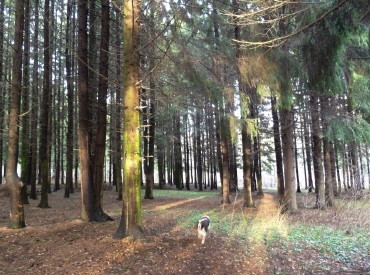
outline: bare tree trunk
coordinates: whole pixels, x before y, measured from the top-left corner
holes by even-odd
[[[17,173],[18,146],[19,136],[19,132],[18,127],[19,123],[20,107],[21,96],[22,58],[23,33],[24,23],[24,10],[23,1],[19,0],[16,0],[16,7],[14,36],[13,55],[12,78],[11,98],[9,108],[9,117],[8,148],[8,157],[6,167],[6,181],[10,194],[10,218],[8,224],[8,228],[18,229],[26,227],[25,226],[24,210],[21,193],[24,186]]]
[[[282,133],[282,144],[284,164],[285,182],[285,192],[284,194],[282,211],[285,212],[294,213],[298,210],[296,199],[296,188],[294,162],[294,129],[293,131],[294,123],[294,117],[292,109],[281,109]]]
[[[274,135],[274,139],[275,157],[276,161],[277,181],[277,186],[279,203],[280,205],[284,202],[283,201],[285,190],[284,180],[283,163],[282,152],[280,134],[280,126],[278,113],[276,109],[276,97],[272,97],[271,99],[272,111],[273,127]]]
[[[313,188],[312,169],[311,151],[311,147],[309,125],[307,125],[307,121],[308,119],[306,113],[304,113],[303,121],[304,133],[304,140],[306,152],[307,176],[308,174],[308,192],[311,193]]]
[[[21,174],[21,179],[25,186],[22,190],[22,198],[24,204],[29,204],[27,190],[28,180],[27,180],[29,173],[28,169],[29,169],[30,156],[29,152],[30,144],[30,128],[29,124],[30,120],[30,115],[28,111],[30,107],[30,92],[29,94],[30,86],[30,74],[29,76],[30,70],[29,71],[30,63],[30,4],[29,0],[24,0],[24,6],[25,12],[24,19],[24,52],[23,65],[22,96],[21,113],[26,115],[22,116],[21,121],[21,145],[20,152]]]
[[[107,105],[108,83],[108,75],[109,33],[109,13],[110,9],[109,4],[109,0],[103,0],[101,10],[102,10],[101,23],[101,36],[100,55],[99,72],[98,91],[97,114],[96,113],[97,127],[95,137],[95,148],[93,174],[93,180],[96,199],[95,198],[96,207],[100,213],[100,216],[106,218],[106,220],[111,220],[113,219],[103,212],[102,201],[103,193],[104,171],[104,165],[106,146],[107,116]]]
[[[202,174],[203,173],[202,160],[201,140],[201,134],[200,125],[201,121],[200,114],[201,111],[198,109],[196,109],[196,113],[195,124],[197,128],[196,131],[196,138],[195,136],[196,142],[196,154],[195,152],[196,157],[195,158],[196,162],[197,179],[196,181],[198,185],[198,189],[199,191],[203,191],[203,187],[202,182],[203,179]]]
[[[323,180],[323,174],[321,145],[322,141],[321,140],[320,117],[318,99],[317,95],[313,94],[310,99],[311,111],[312,128],[313,152],[313,162],[315,181],[316,205],[317,208],[322,209],[326,209],[325,196],[325,186]]]
[[[65,51],[66,59],[67,96],[67,101],[68,105],[67,109],[68,115],[66,142],[67,149],[66,152],[66,179],[65,192],[64,197],[69,199],[70,190],[73,186],[73,153],[74,117],[74,101],[74,97],[73,93],[74,89],[73,85],[72,64],[72,60],[71,37],[72,25],[71,19],[73,6],[71,0],[68,0],[67,4],[66,41],[66,47]]]
[[[298,158],[298,154],[297,137],[297,133],[295,128],[293,133],[294,137],[294,155],[295,163],[296,181],[296,185],[297,189],[296,191],[297,193],[301,193],[300,181],[299,176]]]
[[[138,0],[123,0],[123,8],[124,20],[123,18],[124,42],[123,52],[124,58],[124,79],[125,87],[123,100],[124,110],[123,152],[124,181],[122,213],[120,224],[113,238],[119,238],[129,237],[134,239],[143,238],[141,208],[141,159],[140,132],[137,130],[141,128],[141,117],[139,109],[140,105],[139,98],[139,87],[137,86],[139,81],[139,25],[140,9]]]
[[[89,107],[88,75],[87,56],[88,49],[87,40],[88,42],[87,33],[87,22],[88,10],[86,0],[79,0],[78,5],[78,70],[79,102],[79,145],[80,167],[82,206],[82,220],[87,221],[92,221],[98,218],[97,215],[97,211],[95,203],[96,194],[93,184],[92,168],[90,163],[89,132]]]
[[[39,152],[40,156],[41,192],[41,199],[38,207],[43,208],[49,208],[48,199],[48,189],[50,182],[49,172],[50,170],[49,161],[50,139],[48,135],[49,133],[49,113],[50,111],[49,98],[51,90],[50,79],[51,67],[49,35],[50,4],[49,0],[45,0],[44,5],[44,72],[43,76],[44,80],[43,86],[42,101],[42,108],[40,136],[40,147]]]
[[[225,204],[229,204],[231,203],[229,195],[230,191],[229,186],[230,179],[229,170],[229,166],[228,168],[229,163],[227,139],[228,135],[227,129],[229,128],[229,122],[228,118],[224,115],[222,119],[221,126],[221,141],[222,163],[222,171],[223,176],[222,181],[222,203]]]
[[[334,206],[334,195],[333,190],[332,171],[330,153],[330,143],[327,137],[324,134],[323,141],[323,147],[324,163],[325,187],[326,205],[329,206]],[[323,127],[323,131],[326,132],[328,127],[327,121],[326,120],[329,116],[329,98],[326,96],[322,96],[320,100],[321,105],[322,109],[321,112],[322,117],[321,118]]]
[[[5,0],[1,0],[0,3],[0,83],[3,83],[4,79],[4,68],[3,64],[4,54],[4,23],[5,19],[4,14],[5,4]],[[3,167],[3,148],[4,140],[3,135],[0,135],[0,184],[2,184],[2,179],[4,174]],[[5,115],[5,108],[1,108],[0,111],[0,133],[3,133],[4,129]],[[0,106],[5,106],[5,92],[6,90],[3,84],[0,87]]]
[[[38,135],[37,126],[39,118],[39,111],[38,113],[39,106],[38,102],[39,94],[39,83],[38,79],[39,67],[39,49],[38,44],[39,22],[39,2],[40,1],[36,0],[34,4],[34,16],[35,18],[34,25],[33,42],[32,40],[33,48],[33,70],[32,74],[33,82],[31,94],[32,94],[32,109],[31,128],[32,132],[30,138],[30,152],[31,158],[29,172],[29,184],[31,187],[30,195],[30,199],[37,199],[36,189],[37,167],[37,163],[38,151],[37,153]]]

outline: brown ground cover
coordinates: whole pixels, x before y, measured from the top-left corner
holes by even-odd
[[[214,274],[218,275],[251,274],[366,274],[366,263],[362,262],[350,267],[343,273],[344,263],[327,259],[322,264],[326,266],[322,270],[319,263],[322,259],[320,252],[310,248],[304,251],[298,251],[291,247],[282,247],[277,244],[260,244],[249,247],[245,241],[230,237],[217,230],[211,231],[203,246],[197,238],[196,229],[188,228],[181,224],[182,216],[185,224],[190,211],[196,211],[206,214],[216,211],[221,215],[251,215],[256,219],[262,219],[276,215],[277,209],[275,193],[266,193],[264,197],[254,197],[257,209],[243,209],[242,204],[242,194],[231,196],[232,204],[226,207],[220,205],[221,197],[218,191],[204,191],[208,193],[214,192],[214,196],[206,196],[199,198],[159,197],[152,200],[143,200],[143,219],[145,239],[134,243],[129,240],[114,240],[112,236],[118,227],[122,202],[116,200],[117,194],[114,190],[104,191],[104,210],[116,220],[104,223],[87,223],[80,220],[81,199],[79,190],[68,199],[63,198],[64,192],[61,190],[49,195],[50,210],[37,208],[38,201],[30,200],[30,204],[25,206],[27,228],[20,230],[12,230],[5,228],[8,219],[9,197],[0,196],[0,274],[151,274],[155,275],[166,274]],[[301,214],[287,218],[292,220],[301,219],[311,220],[310,215],[317,215],[317,210],[302,210]],[[300,207],[305,206],[307,197],[299,196]],[[212,220],[213,224],[217,226],[217,221]],[[325,220],[324,215],[321,220]]]

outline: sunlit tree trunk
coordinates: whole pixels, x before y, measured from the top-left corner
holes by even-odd
[[[123,175],[124,179],[122,212],[120,224],[113,238],[119,238],[129,237],[135,239],[143,237],[142,227],[141,204],[141,155],[140,136],[141,120],[138,81],[139,83],[139,23],[140,9],[138,0],[123,0],[123,19],[124,41],[123,45],[124,65],[124,89],[123,94],[124,116],[123,143]]]
[[[13,50],[12,81],[9,110],[8,137],[8,155],[6,167],[6,181],[10,194],[10,218],[8,224],[8,228],[18,229],[26,227],[25,226],[24,210],[21,193],[24,186],[17,173],[18,146],[19,138],[19,132],[18,127],[19,123],[20,107],[21,96],[22,60],[23,31],[24,25],[24,8],[22,0],[16,0],[15,7],[16,8],[15,15],[14,40]]]
[[[223,174],[222,181],[222,202],[223,204],[227,204],[231,203],[230,198],[230,191],[229,187],[230,179],[229,170],[228,163],[229,165],[228,146],[228,139],[227,139],[229,135],[228,133],[229,125],[229,120],[225,114],[224,114],[222,118],[221,119],[221,142],[222,164],[222,176]]]
[[[294,117],[292,109],[281,109],[281,121],[282,125],[281,129],[282,137],[282,143],[284,166],[285,190],[283,199],[282,208],[283,212],[293,213],[297,211],[296,190],[295,172],[294,151],[294,129],[293,131],[294,123]]]

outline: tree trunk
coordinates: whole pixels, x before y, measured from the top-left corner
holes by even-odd
[[[294,155],[295,163],[296,181],[297,185],[296,183],[297,188],[296,192],[299,193],[301,193],[300,181],[299,176],[298,156],[298,152],[297,137],[298,134],[297,133],[295,128],[293,133],[294,137]]]
[[[33,69],[32,74],[33,82],[31,94],[32,95],[31,100],[32,101],[31,124],[30,149],[31,160],[30,161],[29,176],[28,180],[31,187],[30,195],[30,199],[37,200],[36,188],[37,168],[37,160],[38,154],[37,150],[38,138],[38,133],[37,128],[39,116],[38,111],[39,103],[38,105],[39,91],[38,87],[39,85],[38,77],[39,69],[39,49],[38,45],[39,23],[39,2],[40,1],[36,0],[34,4],[34,18],[35,16],[33,39],[32,43],[33,45]]]
[[[183,174],[182,161],[181,146],[181,142],[180,121],[180,114],[178,111],[174,116],[174,121],[173,119],[174,127],[174,145],[173,149],[174,153],[174,177],[173,175],[174,183],[179,191],[183,189]]]
[[[3,83],[4,79],[4,68],[3,64],[4,54],[4,23],[5,19],[4,14],[5,4],[5,0],[1,0],[0,3],[0,83]],[[4,136],[0,134],[0,184],[2,184],[4,172],[3,169],[3,152]],[[1,108],[0,111],[0,133],[4,132],[5,113],[6,108]],[[6,89],[3,84],[0,87],[0,106],[5,106],[5,93]]]
[[[276,109],[276,97],[273,96],[271,99],[272,111],[273,126],[274,138],[275,158],[276,162],[277,180],[277,184],[278,196],[279,204],[282,205],[285,191],[284,179],[283,164],[282,152],[280,135],[279,118],[278,113]]]
[[[103,0],[101,8],[102,12],[101,21],[101,36],[100,55],[99,72],[98,91],[97,114],[96,113],[97,127],[95,137],[95,151],[93,165],[94,163],[93,172],[93,180],[95,192],[95,201],[96,207],[101,216],[106,218],[106,220],[111,220],[113,219],[103,212],[102,202],[104,175],[104,164],[106,147],[107,113],[108,76],[109,40],[109,13],[110,9],[109,4],[109,0]]]
[[[20,152],[21,174],[21,179],[25,186],[22,190],[22,198],[24,204],[29,204],[27,190],[28,180],[27,180],[29,173],[28,168],[29,170],[30,156],[29,152],[30,142],[30,115],[28,111],[30,107],[30,95],[29,91],[30,85],[30,69],[29,71],[30,63],[30,5],[29,0],[25,0],[24,3],[24,51],[23,65],[22,96],[21,113],[27,115],[23,115],[21,119],[21,145]]]
[[[304,112],[303,122],[304,132],[304,140],[306,152],[306,162],[307,166],[308,184],[308,192],[311,193],[313,188],[312,170],[311,163],[312,165],[311,154],[311,144],[310,140],[309,127],[307,124],[307,116]]]
[[[195,158],[197,177],[196,181],[198,185],[198,189],[199,191],[203,191],[203,184],[202,186],[203,176],[202,158],[201,141],[201,132],[200,128],[201,118],[200,112],[201,112],[198,108],[196,111],[196,115],[195,124],[197,128],[196,131],[196,154],[195,152],[196,157]]]
[[[221,124],[221,142],[222,164],[222,176],[223,174],[222,183],[222,204],[229,204],[231,203],[229,195],[230,191],[229,186],[230,179],[229,172],[229,166],[228,168],[229,162],[228,151],[227,140],[228,134],[227,132],[229,128],[229,121],[228,119],[225,115],[222,119]]]
[[[23,31],[24,25],[24,10],[23,1],[19,0],[16,0],[15,28],[14,33],[12,76],[12,82],[10,103],[9,108],[8,153],[8,157],[6,167],[6,181],[10,194],[10,218],[8,224],[8,228],[19,229],[25,227],[24,210],[21,193],[24,186],[17,173],[18,144],[19,138],[19,132],[18,127],[19,123],[20,107],[21,96],[22,60]]]
[[[325,183],[325,187],[326,205],[329,206],[334,206],[334,194],[333,189],[332,172],[330,152],[331,151],[330,146],[331,148],[328,138],[324,134],[323,141],[323,147],[324,163]],[[321,113],[322,117],[321,118],[323,126],[323,131],[326,132],[328,127],[328,123],[327,123],[326,119],[330,118],[329,111],[329,99],[327,96],[323,96],[320,100],[321,106],[322,108]]]
[[[244,119],[242,125],[242,136],[243,158],[243,175],[244,197],[244,207],[254,207],[253,199],[252,196],[251,167],[251,138],[249,134],[248,133],[248,128],[247,123]],[[244,110],[243,113],[245,112]]]
[[[322,209],[326,209],[325,198],[325,186],[323,180],[322,154],[321,143],[322,143],[321,138],[320,117],[318,99],[317,95],[313,94],[310,99],[311,111],[312,128],[313,152],[313,164],[315,180],[316,205],[317,208]]]
[[[49,208],[48,199],[48,188],[50,183],[49,170],[50,172],[49,160],[50,140],[48,135],[49,133],[49,113],[50,111],[49,98],[51,90],[50,79],[51,67],[49,35],[50,4],[49,0],[45,0],[44,5],[44,72],[43,76],[44,84],[43,82],[42,104],[40,132],[40,147],[39,152],[40,156],[41,192],[41,199],[38,207],[43,208]]]
[[[142,226],[141,205],[141,156],[140,135],[141,121],[138,83],[139,79],[139,19],[140,15],[139,2],[136,0],[123,0],[123,8],[124,20],[123,18],[124,42],[123,52],[124,58],[124,79],[125,87],[123,95],[124,114],[123,147],[123,173],[124,179],[122,212],[120,224],[113,238],[132,237],[134,240],[143,236]]]
[[[285,190],[282,209],[283,212],[294,213],[297,211],[296,192],[294,161],[294,129],[293,131],[294,123],[294,117],[292,109],[281,109],[282,133],[282,144],[284,164],[285,180]]]
[[[72,27],[71,22],[72,10],[73,6],[71,0],[68,0],[67,4],[66,41],[66,50],[65,48],[66,61],[67,100],[68,108],[67,106],[68,118],[67,126],[66,145],[67,148],[66,153],[66,179],[65,192],[64,197],[69,199],[70,192],[70,188],[73,188],[73,158],[74,122],[74,97],[73,93],[74,89],[74,84],[72,72],[72,56],[70,48],[72,46],[70,41],[72,36],[71,33]]]
[[[78,26],[79,24],[78,33],[78,75],[79,97],[79,146],[81,187],[82,207],[82,212],[81,216],[83,221],[106,221],[106,217],[102,216],[100,210],[97,206],[96,199],[97,195],[95,192],[93,181],[93,174],[90,157],[89,138],[90,140],[89,129],[90,125],[89,104],[88,75],[87,50],[88,52],[87,43],[87,20],[88,10],[86,1],[82,0],[79,0],[78,9]]]

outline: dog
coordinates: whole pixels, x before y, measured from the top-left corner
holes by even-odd
[[[205,243],[205,239],[208,232],[210,228],[211,222],[209,216],[203,216],[198,222],[198,238],[203,240],[202,241],[201,244],[203,244]]]

